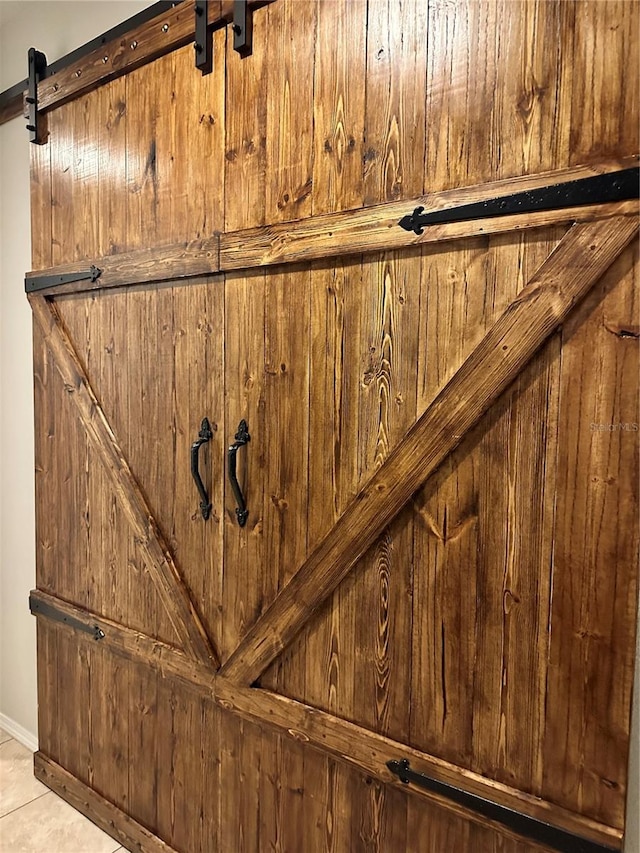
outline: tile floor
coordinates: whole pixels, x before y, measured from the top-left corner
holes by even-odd
[[[115,841],[33,777],[33,757],[30,751],[0,729],[0,852],[5,853],[114,853],[125,850]]]

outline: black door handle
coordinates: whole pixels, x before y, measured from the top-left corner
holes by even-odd
[[[205,521],[209,518],[212,507],[208,494],[199,472],[199,453],[200,447],[211,439],[213,434],[208,420],[206,417],[202,420],[201,427],[197,440],[192,444],[191,451],[191,472],[201,499],[200,508],[202,516]]]
[[[239,448],[245,445],[251,440],[246,422],[244,419],[239,422],[238,430],[235,436],[235,442],[228,448],[228,473],[229,479],[235,498],[237,505],[235,512],[240,527],[244,527],[247,521],[248,513],[244,496],[236,475],[236,462],[237,452]]]

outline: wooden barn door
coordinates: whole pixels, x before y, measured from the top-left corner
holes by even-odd
[[[204,76],[194,68],[192,1],[179,4],[125,44],[141,50],[179,29],[182,41],[160,57],[82,89],[93,66],[42,81],[40,95],[48,126],[47,144],[32,147],[33,270],[26,281],[34,316],[38,566],[31,607],[38,618],[39,740],[35,774],[132,850],[235,853],[239,851],[398,851],[506,853],[622,850],[637,602],[638,355],[637,172],[638,149],[638,4],[521,0],[276,0],[253,8],[251,55],[235,51],[231,3],[210,3],[215,70]],[[559,207],[450,215],[457,207],[613,173],[636,187],[625,196],[580,198],[576,185]],[[442,221],[412,229],[418,208]],[[105,45],[99,63],[122,56],[122,45]]]

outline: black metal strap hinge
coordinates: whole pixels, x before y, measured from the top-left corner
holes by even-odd
[[[398,223],[403,229],[420,234],[429,225],[551,210],[636,199],[640,197],[640,168],[635,167],[561,183],[460,206],[424,213],[424,206],[416,207],[411,215],[404,216]]]
[[[38,83],[46,77],[47,67],[47,60],[45,54],[31,47],[28,52],[28,90],[25,99],[28,109],[28,119],[27,128],[30,142],[37,144],[45,144],[47,140],[46,118],[38,111]]]
[[[243,57],[250,55],[252,51],[253,28],[252,13],[247,4],[247,0],[234,0],[234,18],[232,27],[234,35],[234,49]]]
[[[499,823],[520,835],[565,853],[614,853],[614,848],[597,843],[500,804],[412,770],[407,759],[387,762],[387,768],[405,784],[413,784],[444,797],[491,820]]]
[[[40,615],[52,621],[63,623],[74,629],[90,635],[97,641],[104,639],[105,633],[98,625],[89,623],[64,613],[56,607],[47,603],[40,601],[32,595],[29,596],[29,608],[32,614],[36,616]]]
[[[194,44],[195,54],[195,62],[196,68],[200,70],[203,76],[211,73],[213,66],[213,43],[212,34],[208,27],[208,0],[196,0],[195,5],[195,40]]]
[[[70,273],[39,276],[25,276],[25,291],[28,293],[69,283],[86,280],[93,282],[97,281],[103,270],[92,264],[89,269]]]

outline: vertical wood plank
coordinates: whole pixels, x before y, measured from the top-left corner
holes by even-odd
[[[636,154],[640,146],[640,132],[636,118],[640,94],[640,85],[636,71],[640,65],[640,46],[637,38],[638,18],[636,5],[620,0],[603,3],[592,0],[579,0],[575,5],[575,15],[573,47],[573,80],[571,110],[571,165],[614,155]],[[619,63],[617,72],[612,71],[612,62]]]
[[[159,730],[158,683],[157,673],[149,670],[144,664],[131,665],[129,688],[128,733],[128,748],[129,752],[128,771],[129,812],[138,822],[152,830],[156,830],[158,826],[158,790],[159,778],[163,772],[163,768],[159,766],[159,745],[164,739],[166,735]]]
[[[90,744],[91,713],[89,700],[91,680],[88,652],[86,648],[80,648],[73,636],[61,629],[57,639],[57,662],[58,666],[56,724],[58,728],[58,741],[60,762],[63,767],[86,784],[90,777],[90,765],[94,760]],[[77,697],[84,697],[81,702]]]
[[[30,145],[30,210],[31,232],[31,263],[34,270],[48,267],[52,265],[52,212],[51,157],[52,143],[44,145]]]
[[[227,39],[226,54],[225,170],[225,231],[265,224],[267,113],[267,46],[271,38],[267,10],[263,9],[253,14],[253,46],[251,56],[242,59],[233,48],[233,39]]]
[[[489,180],[536,172],[568,165],[568,117],[570,105],[573,46],[571,41],[573,4],[539,2],[535,0],[519,3],[504,0],[494,3],[449,3],[444,0],[430,0],[428,27],[429,55],[427,78],[427,148],[424,189],[430,191],[474,184]]]
[[[347,3],[323,2],[319,0],[317,7],[317,30],[315,43],[314,116],[313,139],[314,143],[312,209],[314,214],[344,210],[361,206],[363,195],[363,159],[365,90],[362,84],[365,74],[365,55],[367,0],[353,0]]]
[[[75,703],[80,706],[88,707],[89,749],[91,768],[88,783],[95,790],[125,811],[129,810],[129,703],[130,663],[112,655],[97,644],[88,651],[83,643],[83,652],[90,657],[90,685],[87,691],[76,695]],[[83,702],[78,702],[77,695],[89,697]],[[72,635],[71,640],[77,649],[77,640]]]
[[[368,5],[364,177],[364,205],[421,195],[423,167],[425,156],[425,88],[428,35],[427,23],[428,3],[399,0],[370,0]]]
[[[170,404],[174,412],[175,435],[172,453],[175,500],[171,522],[170,542],[207,631],[217,646],[222,634],[222,604],[225,453],[224,418],[224,286],[222,280],[208,280],[202,283],[173,288],[173,368],[174,382]],[[197,439],[203,417],[209,418],[214,438],[200,450],[200,470],[212,504],[209,520],[202,519],[199,496],[190,471],[190,446]]]
[[[268,448],[264,404],[264,371],[265,275],[259,272],[249,277],[226,276],[224,313],[225,333],[225,416],[222,454],[226,465],[226,450],[233,443],[241,420],[246,420],[251,440],[238,454],[238,471],[249,514],[245,528],[239,527],[235,511],[236,505],[224,467],[224,580],[223,591],[222,654],[229,655],[261,612],[264,605],[265,564],[264,557],[264,483]]]
[[[636,473],[638,469],[637,411],[639,407],[637,373],[638,287],[637,245],[626,250],[563,329],[559,426],[559,453],[554,536],[553,595],[550,619],[551,640],[544,749],[544,794],[558,803],[620,828],[624,820],[626,757],[636,624],[637,593],[638,537],[635,515]]]
[[[224,227],[224,182],[225,104],[225,63],[227,27],[213,32],[214,73],[204,76],[194,71],[194,52],[191,43],[172,54],[173,78],[170,98],[172,131],[169,143],[169,157],[163,161],[168,173],[162,182],[170,214],[163,228],[169,240],[177,242],[207,237]]]
[[[266,96],[269,106],[266,116],[266,167],[267,175],[265,216],[268,223],[303,218],[310,214],[313,171],[313,95],[316,17],[316,0],[297,0],[293,3],[275,3],[267,7],[269,48],[268,77]]]
[[[48,624],[42,620],[38,620],[37,627],[37,656],[38,724],[38,738],[39,750],[56,762],[60,763],[59,729],[57,719],[58,695],[57,697],[58,683],[57,629],[55,625]]]

